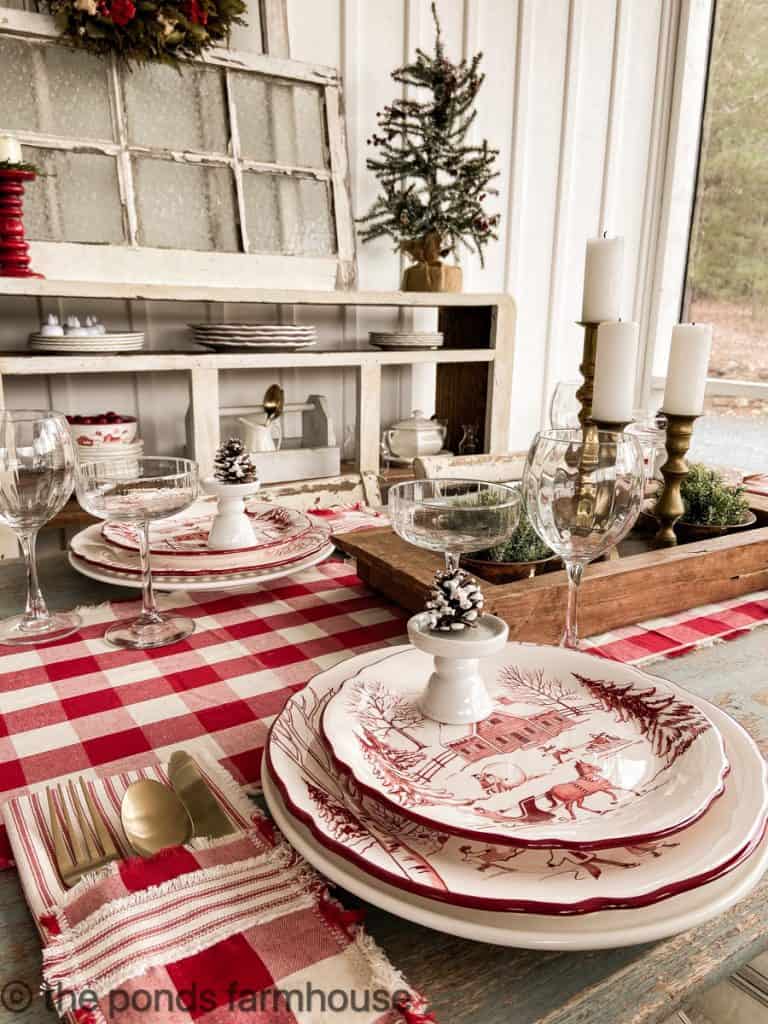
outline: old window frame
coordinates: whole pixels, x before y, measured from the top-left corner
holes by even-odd
[[[171,150],[162,151],[163,158],[179,162],[230,167],[234,180],[235,201],[243,252],[231,253],[154,248],[138,245],[138,220],[130,156],[158,155],[159,150],[128,143],[124,95],[121,82],[123,72],[115,59],[105,58],[115,127],[115,140],[80,140],[33,131],[5,128],[0,122],[0,133],[14,134],[22,144],[66,151],[76,145],[116,159],[121,205],[126,226],[127,244],[120,245],[62,242],[30,242],[35,267],[52,279],[127,284],[246,285],[266,287],[299,287],[324,290],[353,286],[355,275],[355,243],[349,184],[346,138],[342,113],[341,82],[337,69],[269,55],[216,49],[193,63],[222,69],[231,131],[227,155]],[[324,129],[328,155],[327,169],[250,160],[241,157],[232,73],[249,71],[273,81],[311,85],[321,89],[325,119]],[[327,256],[248,253],[247,225],[242,175],[245,170],[327,182],[330,195],[330,218],[337,252]],[[0,34],[53,45],[63,45],[52,16],[2,8],[0,12]]]

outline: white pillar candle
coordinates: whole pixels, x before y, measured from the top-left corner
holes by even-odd
[[[639,325],[635,322],[609,321],[601,323],[598,329],[592,410],[592,419],[600,422],[619,423],[632,421],[639,333]]]
[[[17,139],[13,136],[7,135],[0,135],[0,162],[18,163],[22,163],[22,152],[21,145]]]
[[[673,329],[663,406],[663,411],[674,415],[693,416],[700,415],[703,409],[707,373],[712,341],[712,324],[677,324]]]
[[[597,323],[605,321],[616,321],[620,315],[624,252],[624,240],[622,236],[588,239],[586,248],[582,316],[582,321],[586,323]]]

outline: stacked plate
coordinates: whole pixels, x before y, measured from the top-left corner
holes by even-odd
[[[216,508],[212,502],[202,501],[182,515],[155,522],[150,527],[150,545],[154,587],[160,590],[182,589],[193,591],[244,588],[292,574],[316,564],[328,557],[333,550],[325,524],[318,525],[302,512],[262,502],[251,501],[247,508],[253,527],[253,544],[241,549],[224,551],[209,549],[206,544]],[[88,527],[71,539],[69,561],[82,574],[100,581],[137,588],[141,586],[138,533],[135,527],[126,523],[109,522]]]
[[[297,351],[316,345],[316,328],[312,326],[269,324],[220,323],[220,324],[189,324],[197,342],[214,350],[255,351]]]
[[[125,332],[123,333],[109,333],[102,335],[74,335],[50,336],[34,333],[29,336],[28,346],[29,350],[61,354],[114,353],[141,351],[144,345],[144,334],[140,332]]]
[[[114,476],[138,475],[139,471],[138,460],[142,457],[144,449],[144,442],[140,439],[129,443],[92,445],[88,446],[76,443],[75,447],[79,463],[94,462],[104,463],[103,475],[110,479]]]
[[[419,333],[399,332],[369,332],[369,343],[379,349],[396,351],[413,349],[417,350],[424,349],[436,349],[442,347],[444,339],[442,332],[423,332]]]
[[[528,948],[569,950],[621,946],[657,940],[706,921],[735,903],[757,883],[768,865],[766,765],[749,735],[724,712],[671,683],[585,653],[511,643],[481,669],[495,706],[488,719],[474,726],[444,726],[424,717],[418,702],[432,668],[431,657],[408,646],[365,653],[321,673],[290,700],[272,725],[266,750],[265,793],[277,823],[294,846],[327,877],[370,902],[407,919],[466,938]]]

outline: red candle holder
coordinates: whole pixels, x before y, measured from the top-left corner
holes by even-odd
[[[35,171],[7,168],[2,168],[0,172],[0,276],[24,278],[30,277],[41,278],[45,276],[30,269],[29,247],[25,239],[23,216],[24,183],[36,179]]]

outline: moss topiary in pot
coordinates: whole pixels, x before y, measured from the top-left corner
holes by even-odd
[[[462,557],[462,564],[469,570],[486,581],[499,584],[525,578],[530,578],[543,572],[551,571],[560,567],[560,559],[538,536],[532,526],[524,508],[515,531],[505,543],[489,550]]]
[[[701,464],[695,463],[690,466],[689,471],[681,486],[681,495],[687,511],[675,526],[679,539],[699,540],[753,525],[756,519],[750,508],[742,486],[729,485],[724,479],[722,474]]]

